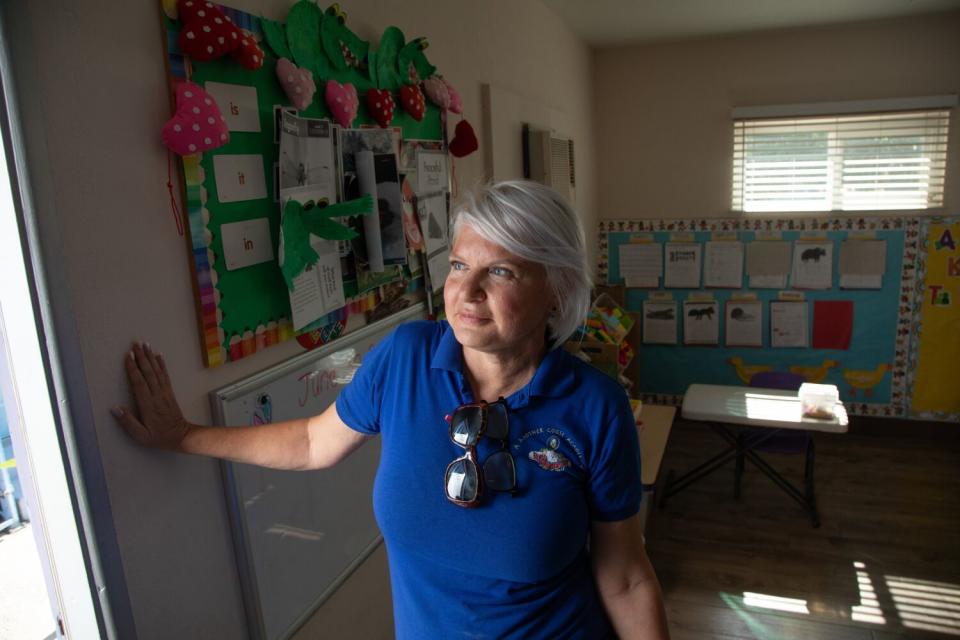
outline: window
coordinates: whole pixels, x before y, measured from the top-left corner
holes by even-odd
[[[734,113],[733,206],[734,211],[757,212],[834,211],[918,209],[942,207],[950,109],[946,108],[922,109],[836,115],[804,115],[797,117],[777,117],[776,113],[791,107],[737,109]],[[841,109],[862,108],[870,103],[835,103],[829,106]],[[818,105],[798,105],[792,108],[802,111]]]

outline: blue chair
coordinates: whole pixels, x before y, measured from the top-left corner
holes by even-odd
[[[804,497],[812,508],[812,520],[814,528],[819,526],[819,519],[816,515],[814,487],[814,467],[815,449],[811,432],[804,430],[780,430],[771,436],[769,429],[759,428],[743,428],[738,434],[738,451],[735,470],[735,498],[739,499],[741,491],[741,481],[744,470],[745,450],[750,449],[756,452],[799,454],[805,454],[804,475]],[[789,372],[768,371],[754,374],[750,380],[750,387],[797,391],[806,380],[803,376]]]

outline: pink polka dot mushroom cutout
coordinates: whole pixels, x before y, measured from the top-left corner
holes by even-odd
[[[176,114],[163,126],[162,137],[165,146],[182,156],[218,148],[229,141],[229,130],[216,103],[203,88],[194,83],[188,81],[180,84],[176,91]]]
[[[357,115],[359,103],[356,87],[350,83],[342,84],[334,80],[328,80],[325,86],[325,101],[335,121],[343,127],[347,128],[351,127]]]
[[[450,82],[443,78],[443,81],[446,86],[450,102],[448,108],[450,111],[456,114],[463,114],[463,105],[462,100],[459,94]]]
[[[276,72],[278,79],[288,98],[295,108],[302,111],[306,109],[311,103],[316,90],[316,86],[311,72],[307,69],[298,67],[292,62],[285,58],[280,58],[276,64]]]
[[[433,104],[443,110],[447,110],[450,105],[450,95],[446,84],[443,79],[437,76],[433,76],[424,81],[424,88],[427,95]]]

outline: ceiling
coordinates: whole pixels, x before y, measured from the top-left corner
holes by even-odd
[[[960,9],[960,0],[567,0],[541,0],[550,8],[585,42],[598,47],[622,44],[658,41],[782,28],[818,25],[903,16],[956,9]]]

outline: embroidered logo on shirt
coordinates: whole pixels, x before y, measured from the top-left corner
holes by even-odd
[[[537,451],[532,451],[528,453],[529,458],[535,462],[542,468],[549,471],[561,471],[569,467],[572,464],[568,458],[556,450],[559,446],[559,440],[555,437],[551,437],[548,441],[548,446]]]

